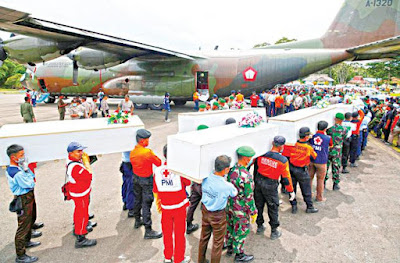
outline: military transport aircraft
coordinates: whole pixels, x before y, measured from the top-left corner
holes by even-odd
[[[250,95],[252,91],[260,91],[274,87],[277,83],[284,83],[295,80],[345,60],[362,60],[398,57],[400,46],[400,0],[347,0],[326,33],[320,38],[312,40],[294,42],[243,51],[244,50],[198,52],[191,54],[178,52],[128,40],[35,18],[26,13],[6,8],[0,6],[0,30],[18,34],[3,42],[0,49],[0,61],[9,58],[21,63],[30,64],[32,78],[28,77],[24,80],[29,87],[34,87],[43,92],[50,92],[50,103],[61,93],[69,95],[83,94],[87,95],[96,94],[101,87],[110,96],[122,96],[129,93],[138,107],[160,108],[160,98],[168,91],[171,95],[171,99],[178,105],[189,101],[197,88],[204,97],[214,93],[225,97],[233,90],[241,89],[244,95]]]

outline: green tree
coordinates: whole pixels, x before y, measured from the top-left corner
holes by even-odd
[[[15,81],[18,80],[18,82],[21,77],[21,75],[25,73],[26,69],[24,66],[14,62],[8,59],[6,59],[3,64],[0,68],[0,87],[9,88],[17,87],[21,87],[20,83],[18,83]],[[7,80],[11,78],[9,81]]]
[[[253,49],[254,48],[259,48],[269,46],[272,44],[265,42],[262,43],[254,45]]]
[[[400,78],[400,60],[399,58],[391,60],[387,61],[385,61],[368,63],[367,66],[367,72],[369,76],[376,78],[380,78],[384,80],[388,80],[392,77]]]
[[[291,42],[297,41],[297,39],[290,39],[286,37],[282,37],[282,38],[275,42],[275,44],[279,44]]]

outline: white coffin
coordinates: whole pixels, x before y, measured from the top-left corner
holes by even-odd
[[[193,131],[195,131],[199,125],[203,124],[209,127],[215,127],[225,125],[225,121],[229,118],[234,118],[237,123],[247,114],[256,111],[266,121],[266,112],[265,108],[247,108],[240,110],[223,110],[203,112],[184,113],[180,113],[178,116],[179,133]]]
[[[314,133],[317,131],[317,125],[319,121],[323,120],[328,122],[329,127],[333,125],[335,116],[338,112],[344,113],[349,112],[353,112],[355,109],[353,105],[335,104],[323,109],[313,108],[308,108],[288,113],[278,116],[269,119],[269,123],[279,126],[279,134],[286,138],[286,142],[291,144],[295,143],[298,139],[298,133],[301,127],[309,127],[311,132]]]
[[[242,146],[251,146],[256,152],[256,156],[260,156],[271,149],[273,137],[278,135],[278,127],[274,125],[264,123],[255,128],[240,128],[235,124],[222,126],[203,130],[184,133],[179,133],[175,135],[168,136],[168,168],[172,171],[193,181],[199,182],[213,171],[216,157],[223,155],[227,155],[231,157],[232,161],[231,165],[237,161],[236,149]]]
[[[56,121],[4,125],[0,130],[0,165],[5,165],[9,164],[9,159],[6,153],[7,147],[13,144],[18,144],[24,147],[26,156],[30,162],[38,162],[51,160],[64,159],[67,157],[67,147],[70,142],[75,141],[83,145],[89,147],[85,150],[89,155],[104,154],[127,151],[133,149],[136,144],[136,131],[144,127],[143,123],[138,116],[131,116],[127,124],[107,124],[107,118],[87,119]]]

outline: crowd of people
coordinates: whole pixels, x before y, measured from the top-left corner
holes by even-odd
[[[198,258],[199,263],[210,262],[205,258],[209,239],[213,236],[211,263],[220,262],[222,252],[225,248],[227,256],[234,256],[234,262],[251,262],[255,257],[245,253],[245,241],[250,232],[250,225],[255,222],[257,226],[256,234],[263,235],[266,229],[264,225],[264,210],[267,206],[270,229],[270,240],[276,240],[281,236],[279,216],[279,206],[282,201],[279,196],[279,185],[281,185],[282,200],[288,195],[292,214],[298,214],[297,189],[298,184],[305,204],[305,213],[310,214],[320,212],[314,203],[325,202],[324,191],[331,176],[333,182],[332,191],[339,191],[341,174],[347,174],[358,166],[357,160],[361,158],[368,141],[368,131],[374,131],[378,137],[384,134],[384,141],[388,143],[400,134],[399,100],[394,98],[382,100],[367,97],[363,98],[364,106],[353,112],[337,113],[332,127],[328,127],[326,120],[319,120],[317,134],[311,134],[309,127],[302,127],[298,132],[299,139],[295,145],[288,145],[284,137],[276,136],[273,140],[271,149],[266,149],[266,153],[254,159],[255,151],[249,146],[239,147],[236,151],[238,161],[232,167],[231,156],[221,155],[215,159],[214,171],[200,183],[190,181],[168,170],[167,162],[168,146],[164,147],[163,152],[165,159],[164,163],[148,146],[151,133],[146,129],[138,129],[136,137],[137,144],[132,151],[122,153],[122,162],[120,168],[123,180],[122,191],[123,210],[128,210],[127,216],[135,219],[134,228],[145,227],[144,238],[149,239],[163,238],[165,262],[189,262],[191,257],[185,256],[186,236],[199,229],[199,224],[194,224],[194,212],[200,203],[202,218]],[[17,257],[15,262],[35,262],[39,258],[26,255],[26,248],[40,245],[40,242],[31,242],[38,227],[35,223],[36,215],[36,204],[34,196],[35,178],[34,171],[29,167],[24,155],[24,148],[19,145],[12,145],[6,150],[11,162],[5,173],[14,196],[14,209],[18,216],[18,226],[15,242]],[[93,174],[90,163],[90,159],[84,151],[85,147],[74,141],[67,147],[66,183],[63,188],[65,199],[74,201],[75,207],[73,218],[74,224],[75,248],[95,246],[98,242],[85,236],[94,229],[90,222],[89,207]],[[267,101],[267,112],[272,116],[281,112],[290,111],[314,105],[322,100],[328,100],[331,104],[343,102],[350,92],[331,90],[275,90],[266,93],[264,101],[258,96],[257,103]],[[153,202],[161,216],[162,231],[155,231],[152,227],[151,209]],[[224,108],[231,103],[214,97],[213,107]],[[244,102],[244,97],[239,91],[231,100],[232,105]],[[73,101],[74,107],[86,108],[84,103]],[[276,99],[281,96],[285,104],[279,107]],[[209,128],[204,125],[199,125],[198,130]],[[315,194],[313,190],[314,177],[316,177]],[[87,115],[76,113],[79,118]],[[107,100],[105,95],[100,104]],[[190,186],[190,194],[186,191]]]

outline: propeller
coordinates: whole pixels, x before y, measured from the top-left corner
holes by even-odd
[[[7,57],[7,53],[5,51],[3,47],[4,47],[4,44],[2,39],[0,37],[0,67],[2,66],[4,61]]]
[[[71,59],[73,62],[73,72],[72,76],[73,80],[73,84],[76,85],[78,84],[78,74],[79,68],[78,63],[77,61],[74,53],[71,53],[67,54],[67,57]]]

